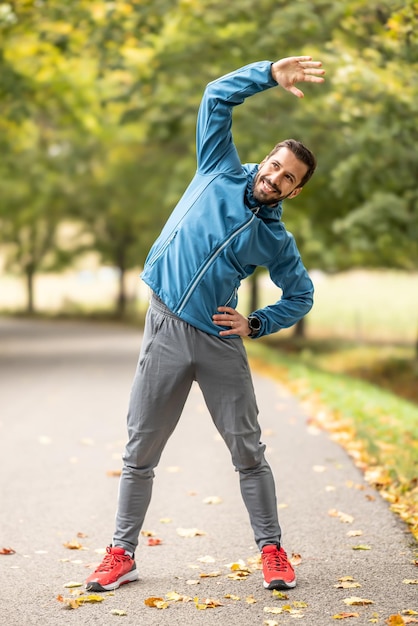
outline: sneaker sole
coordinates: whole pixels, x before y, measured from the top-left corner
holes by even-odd
[[[280,579],[275,579],[277,580],[274,580],[269,583],[265,581],[263,583],[264,588],[269,590],[276,589],[290,589],[295,587],[296,585],[296,580],[295,580],[291,582],[286,582]]]
[[[128,583],[137,581],[139,578],[137,571],[135,570],[129,572],[121,577],[116,581],[107,585],[101,585],[100,583],[93,581],[86,584],[86,590],[89,591],[100,592],[111,591],[117,589],[121,586]]]

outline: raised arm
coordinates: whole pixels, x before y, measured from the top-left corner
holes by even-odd
[[[245,99],[255,94],[279,85],[299,98],[304,96],[303,92],[296,87],[296,83],[305,82],[322,83],[324,71],[321,67],[321,62],[312,60],[310,56],[286,57],[274,63],[266,61],[250,64],[226,75],[208,84],[204,93],[198,115],[196,140],[198,169],[203,173],[208,173],[216,170],[229,171],[238,171],[241,166],[239,157],[234,146],[231,129],[232,125],[232,112],[234,107],[243,103]]]

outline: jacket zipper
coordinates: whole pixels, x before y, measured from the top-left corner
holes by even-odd
[[[148,262],[149,267],[150,266],[154,265],[157,260],[161,257],[167,248],[176,236],[178,232],[176,229],[167,239],[162,246],[152,257]]]
[[[179,303],[177,310],[177,314],[180,314],[187,304],[191,296],[197,285],[210,266],[223,250],[228,246],[231,241],[249,226],[251,222],[255,219],[255,215],[252,215],[250,219],[238,229],[231,234],[228,239],[224,241],[222,245],[215,249],[193,281],[189,288],[185,293]]]

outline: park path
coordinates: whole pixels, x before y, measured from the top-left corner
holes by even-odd
[[[261,575],[252,565],[250,574],[238,580],[229,577],[229,564],[256,558],[257,554],[245,510],[240,497],[237,474],[233,471],[227,450],[214,429],[198,387],[193,387],[181,421],[164,453],[156,477],[154,496],[144,527],[163,542],[151,547],[144,536],[137,554],[140,581],[121,588],[98,604],[87,604],[68,611],[56,598],[71,595],[63,584],[83,581],[112,536],[121,455],[125,439],[125,414],[141,338],[136,329],[103,324],[0,319],[0,548],[14,548],[15,555],[0,555],[0,624],[11,626],[106,625],[120,621],[127,626],[203,625],[208,626],[253,626],[293,624],[296,615],[306,626],[326,626],[340,622],[332,616],[348,613],[358,614],[345,620],[354,625],[385,624],[391,615],[418,609],[417,586],[402,581],[417,579],[412,535],[364,479],[345,452],[323,432],[313,429],[299,403],[277,381],[254,375],[264,439],[277,483],[279,511],[287,554],[300,555],[297,587],[288,593],[288,600],[280,600],[262,588]],[[209,598],[223,603],[217,608],[197,609],[194,602],[170,602],[167,609],[148,608],[143,601],[152,596],[165,598],[172,590],[183,596],[198,597],[201,605]],[[342,590],[336,587],[342,577],[350,577],[361,586]],[[373,602],[359,606],[347,606],[343,600],[354,596]],[[201,536],[181,537],[176,529],[203,531]],[[84,549],[71,550],[63,545],[77,540]],[[112,615],[114,609],[127,612],[125,617]],[[370,550],[353,550],[359,544],[367,544]],[[362,536],[348,536],[354,530],[362,531]],[[281,609],[280,615],[264,609]],[[199,576],[219,572],[218,576]]]

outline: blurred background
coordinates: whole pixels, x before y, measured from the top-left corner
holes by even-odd
[[[248,62],[306,53],[322,61],[327,71],[325,86],[305,85],[305,99],[300,101],[277,89],[251,98],[234,112],[234,136],[242,161],[259,162],[279,140],[292,136],[306,143],[316,154],[320,165],[314,178],[299,197],[285,207],[284,222],[294,235],[316,287],[316,307],[300,325],[269,339],[269,347],[297,354],[310,365],[370,380],[418,404],[418,317],[418,2],[411,0],[293,0],[156,0],[104,1],[19,0],[0,3],[0,311],[3,315],[108,318],[141,324],[149,295],[138,277],[148,250],[195,170],[195,120],[205,83]],[[242,289],[239,309],[244,313],[279,297],[261,269]]]

